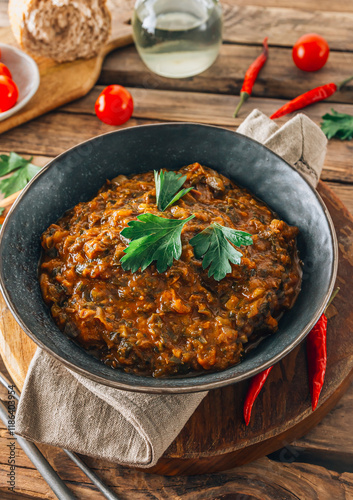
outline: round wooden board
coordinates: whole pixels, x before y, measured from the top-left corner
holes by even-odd
[[[326,378],[318,408],[312,413],[307,376],[305,342],[274,367],[264,388],[257,399],[249,427],[245,426],[242,415],[243,400],[248,386],[247,381],[210,392],[190,419],[180,434],[167,450],[156,466],[146,471],[166,475],[185,474],[189,475],[216,472],[249,462],[272,452],[303,436],[332,409],[348,387],[353,377],[353,309],[350,303],[353,268],[353,219],[341,202],[325,184],[321,182],[318,189],[331,214],[336,228],[339,244],[339,266],[337,284],[341,290],[328,311],[328,360]],[[0,331],[0,352],[11,375],[18,387],[22,388],[27,370],[36,347],[18,326],[1,297]],[[90,465],[98,469],[105,466],[101,460],[90,459]]]

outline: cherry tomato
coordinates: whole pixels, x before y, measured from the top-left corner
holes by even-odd
[[[12,75],[10,71],[6,65],[0,62],[0,75],[3,75],[9,77],[11,79],[12,79]]]
[[[98,118],[105,123],[111,125],[121,125],[128,121],[132,115],[134,106],[132,97],[128,90],[122,86],[118,85],[110,85],[105,88],[99,96],[95,104],[95,112]]]
[[[13,107],[16,103],[18,99],[19,92],[17,86],[12,79],[11,80],[8,76],[0,75],[0,112],[4,112]]]
[[[325,39],[319,35],[314,33],[309,33],[299,38],[293,47],[292,53],[293,61],[298,68],[304,71],[316,71],[322,68],[328,60],[330,50],[329,46]]]

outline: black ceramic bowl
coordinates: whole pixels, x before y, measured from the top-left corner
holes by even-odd
[[[224,129],[202,125],[181,123],[144,126],[115,131],[85,142],[62,154],[45,166],[26,188],[15,203],[3,226],[0,243],[0,275],[1,289],[8,305],[23,330],[41,347],[73,370],[93,380],[113,387],[141,392],[168,393],[194,392],[219,387],[251,377],[284,357],[303,339],[317,321],[327,302],[334,286],[337,264],[337,242],[331,219],[321,199],[297,171],[265,147],[248,138]],[[193,377],[173,378],[157,378],[137,376],[109,368],[91,356],[62,333],[54,323],[42,298],[37,276],[37,269],[40,256],[40,237],[43,231],[69,208],[94,196],[106,180],[121,174],[127,175],[162,168],[177,169],[196,161],[216,170],[248,189],[265,202],[288,223],[299,227],[298,247],[304,264],[302,289],[293,309],[285,313],[279,324],[279,331],[265,340],[239,364],[221,372],[201,374]]]

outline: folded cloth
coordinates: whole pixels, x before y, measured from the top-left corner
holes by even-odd
[[[207,393],[176,395],[160,395],[144,394],[118,390],[94,382],[73,372],[42,350],[38,348],[29,368],[16,416],[16,433],[30,440],[41,442],[126,465],[145,467],[153,466],[165,450],[178,434]]]
[[[260,111],[255,108],[250,114],[242,123],[238,128],[237,132],[252,138],[257,141],[260,142],[277,154],[297,169],[313,187],[316,187],[320,177],[325,159],[327,143],[327,138],[318,126],[304,114],[298,114],[292,119],[280,127],[272,120]]]
[[[16,418],[16,433],[28,439],[72,450],[83,454],[105,459],[125,465],[130,465],[145,468],[155,465],[163,453],[179,433],[207,393],[206,392],[180,395],[154,395],[130,392],[114,389],[93,382],[70,370],[39,348],[30,365],[18,408]],[[321,130],[309,119],[304,115],[298,115],[280,128],[274,122],[257,110],[253,110],[237,131],[249,136],[271,148],[304,174],[312,185],[316,185],[320,176],[324,160],[327,140]]]

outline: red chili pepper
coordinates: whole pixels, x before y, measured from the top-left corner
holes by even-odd
[[[251,413],[253,405],[257,397],[265,383],[268,376],[273,367],[272,366],[267,369],[253,377],[250,383],[247,394],[245,400],[243,409],[244,419],[247,426],[250,421]]]
[[[327,319],[325,312],[339,291],[338,287],[332,295],[324,312],[308,335],[306,346],[307,350],[309,382],[312,404],[312,411],[316,408],[318,403],[320,394],[323,386],[326,371],[327,357]]]
[[[266,37],[263,42],[263,51],[249,67],[245,75],[242,88],[240,94],[240,100],[236,109],[234,113],[234,117],[236,117],[240,109],[243,104],[250,96],[252,92],[252,88],[261,69],[265,63],[268,57],[268,37]]]
[[[270,119],[275,119],[281,117],[285,115],[301,109],[316,102],[324,100],[332,95],[353,79],[353,76],[342,82],[338,85],[331,83],[321,86],[315,88],[295,98],[284,105],[271,115]]]
[[[325,376],[327,359],[327,318],[324,312],[308,335],[306,345],[307,350],[308,366],[309,383],[312,405],[312,410],[315,410],[318,403],[320,394],[323,386]]]
[[[314,411],[318,403],[319,397],[323,386],[326,369],[327,357],[327,318],[325,314],[327,309],[341,288],[337,288],[331,297],[324,312],[308,335],[307,340],[307,352],[308,362],[309,382],[312,401],[312,408]],[[250,421],[252,408],[256,399],[265,383],[268,376],[273,367],[270,367],[252,378],[248,390],[245,400],[243,409],[244,419],[247,426]]]

